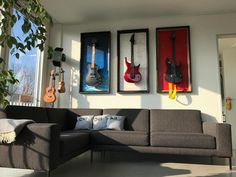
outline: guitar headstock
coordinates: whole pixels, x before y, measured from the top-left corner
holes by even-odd
[[[93,44],[91,45],[97,45],[97,41],[99,41],[95,38],[93,38],[91,43]]]
[[[135,41],[135,33],[133,33],[130,39],[131,45],[134,45]]]
[[[54,76],[55,74],[55,70],[52,69],[50,73],[50,76]]]
[[[65,72],[61,66],[60,69],[60,73],[64,73]]]
[[[174,40],[175,40],[176,37],[175,32],[176,31],[172,31],[171,35],[171,39]]]

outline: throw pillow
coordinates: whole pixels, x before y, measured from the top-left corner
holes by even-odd
[[[118,130],[124,130],[124,126],[125,116],[109,115],[107,121],[107,129]]]
[[[78,115],[76,124],[75,129],[92,129],[93,121],[93,119],[94,115],[82,115],[84,116],[79,116]]]
[[[107,116],[109,115],[97,115],[99,116],[94,116],[93,123],[93,130],[102,130],[106,129],[107,121]]]

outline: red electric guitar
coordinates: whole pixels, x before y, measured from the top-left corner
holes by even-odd
[[[135,35],[134,33],[131,37],[130,41],[131,43],[131,63],[128,62],[128,58],[126,56],[125,59],[125,63],[127,67],[127,69],[124,75],[125,82],[126,81],[130,83],[137,83],[141,81],[142,77],[140,71],[139,73],[140,64],[136,66],[134,64],[134,48],[135,38],[134,40]]]

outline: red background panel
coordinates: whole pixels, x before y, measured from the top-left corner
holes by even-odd
[[[157,90],[160,92],[168,92],[168,83],[165,79],[166,70],[167,70],[166,62],[166,58],[169,58],[172,63],[172,41],[171,37],[173,30],[175,33],[175,60],[177,65],[180,65],[180,69],[183,76],[183,80],[181,83],[177,84],[177,91],[180,92],[191,92],[190,60],[189,47],[189,28],[187,27],[182,27],[178,28],[163,28],[157,29],[157,76],[158,80],[157,84]]]

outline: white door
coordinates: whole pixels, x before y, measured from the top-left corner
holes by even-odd
[[[236,98],[236,37],[233,38],[229,38],[219,39],[219,47],[221,47],[222,48],[218,51],[221,51],[222,66],[222,73],[224,93],[223,104],[223,109],[225,116],[225,118],[226,122],[232,125],[232,131],[233,149],[236,149]],[[230,110],[227,110],[226,105],[226,97],[230,98],[231,108]]]

